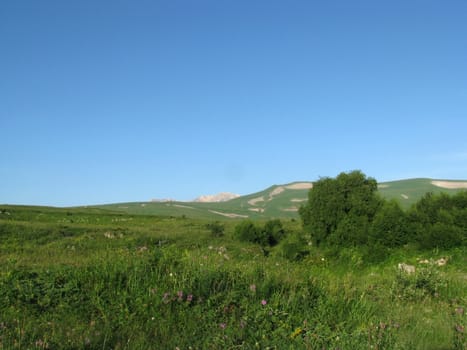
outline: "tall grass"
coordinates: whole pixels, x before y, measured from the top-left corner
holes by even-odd
[[[0,349],[295,349],[461,349],[465,348],[466,294],[465,250],[423,252],[401,249],[379,264],[367,264],[361,251],[349,250],[338,255],[311,247],[303,260],[291,261],[272,250],[267,257],[261,248],[253,244],[244,244],[232,240],[233,225],[226,222],[225,237],[212,237],[204,222],[171,218],[129,217],[99,213],[45,213],[37,223],[25,210],[16,217],[12,209],[9,219],[0,219],[1,255],[2,269],[0,273]],[[419,258],[437,258],[445,254],[450,258],[447,266],[418,267],[414,275],[402,275],[396,268],[398,262],[416,263]],[[74,223],[68,223],[64,234],[61,219],[74,217]]]

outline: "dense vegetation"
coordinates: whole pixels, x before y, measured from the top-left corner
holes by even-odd
[[[0,210],[0,326],[0,349],[388,349],[464,349],[466,345],[467,262],[466,233],[466,193],[449,196],[428,194],[408,211],[402,210],[397,203],[380,199],[375,193],[373,180],[357,171],[322,180],[310,192],[310,200],[301,211],[303,224],[297,220],[241,221],[211,221],[172,217],[130,215],[102,210],[2,206]],[[397,269],[399,263],[413,264],[415,272],[409,273]]]
[[[224,202],[206,203],[200,202],[154,201],[146,202],[118,203],[98,206],[98,208],[117,211],[129,214],[173,216],[184,216],[188,218],[212,220],[218,220],[226,217],[247,218],[254,220],[265,220],[277,218],[288,219],[300,219],[296,209],[302,203],[307,200],[308,192],[311,182],[295,182],[281,185],[274,185],[262,191],[246,195]],[[419,200],[426,193],[430,192],[434,194],[444,193],[452,195],[463,190],[456,185],[467,183],[467,181],[440,181],[446,184],[450,183],[455,186],[438,186],[436,180],[427,178],[420,178],[378,183],[377,193],[383,198],[389,200],[396,200],[405,211]]]
[[[377,193],[377,184],[375,180],[367,177],[359,171],[355,171],[348,173],[341,173],[335,179],[329,178],[319,179],[309,193],[309,199],[306,205],[301,207],[300,213],[306,231],[317,246],[328,246],[339,247],[358,246],[365,247],[374,254],[388,248],[394,248],[410,244],[415,244],[424,249],[445,248],[455,247],[467,244],[467,191],[460,192],[452,196],[443,193],[436,195],[428,193],[406,212],[402,210],[397,202],[384,200]]]

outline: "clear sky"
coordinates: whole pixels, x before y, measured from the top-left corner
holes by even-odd
[[[467,0],[325,0],[127,0],[98,1],[2,0],[0,4],[0,203],[66,206],[170,198],[189,200],[201,195],[227,191],[244,194],[261,190],[271,185],[335,175],[341,172],[359,169],[380,181],[417,177],[467,180]]]

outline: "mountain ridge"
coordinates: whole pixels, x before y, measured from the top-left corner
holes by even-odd
[[[195,201],[143,202],[121,203],[93,206],[97,208],[115,210],[133,214],[176,216],[219,220],[241,218],[257,219],[286,218],[294,219],[299,217],[298,210],[307,200],[309,191],[314,183],[310,181],[297,181],[279,185],[273,185],[261,191],[243,195],[223,201]],[[467,189],[467,180],[454,180],[423,178],[415,178],[411,179],[397,180],[378,183],[378,193],[384,198],[397,200],[405,210],[422,197],[426,192],[454,194],[459,191]]]

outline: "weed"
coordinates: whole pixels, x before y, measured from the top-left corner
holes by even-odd
[[[188,219],[121,215],[102,211],[7,209],[10,214],[0,217],[0,262],[4,268],[0,271],[0,349],[177,349],[256,349],[427,349],[452,348],[457,350],[465,347],[465,250],[461,248],[436,252],[450,257],[448,266],[419,268],[413,276],[395,272],[393,265],[400,261],[414,261],[421,252],[402,248],[375,265],[367,262],[365,249],[350,247],[340,250],[326,250],[308,245],[298,232],[286,235],[265,257],[259,244],[232,240],[236,222],[223,222],[225,234],[214,239],[206,222]]]

